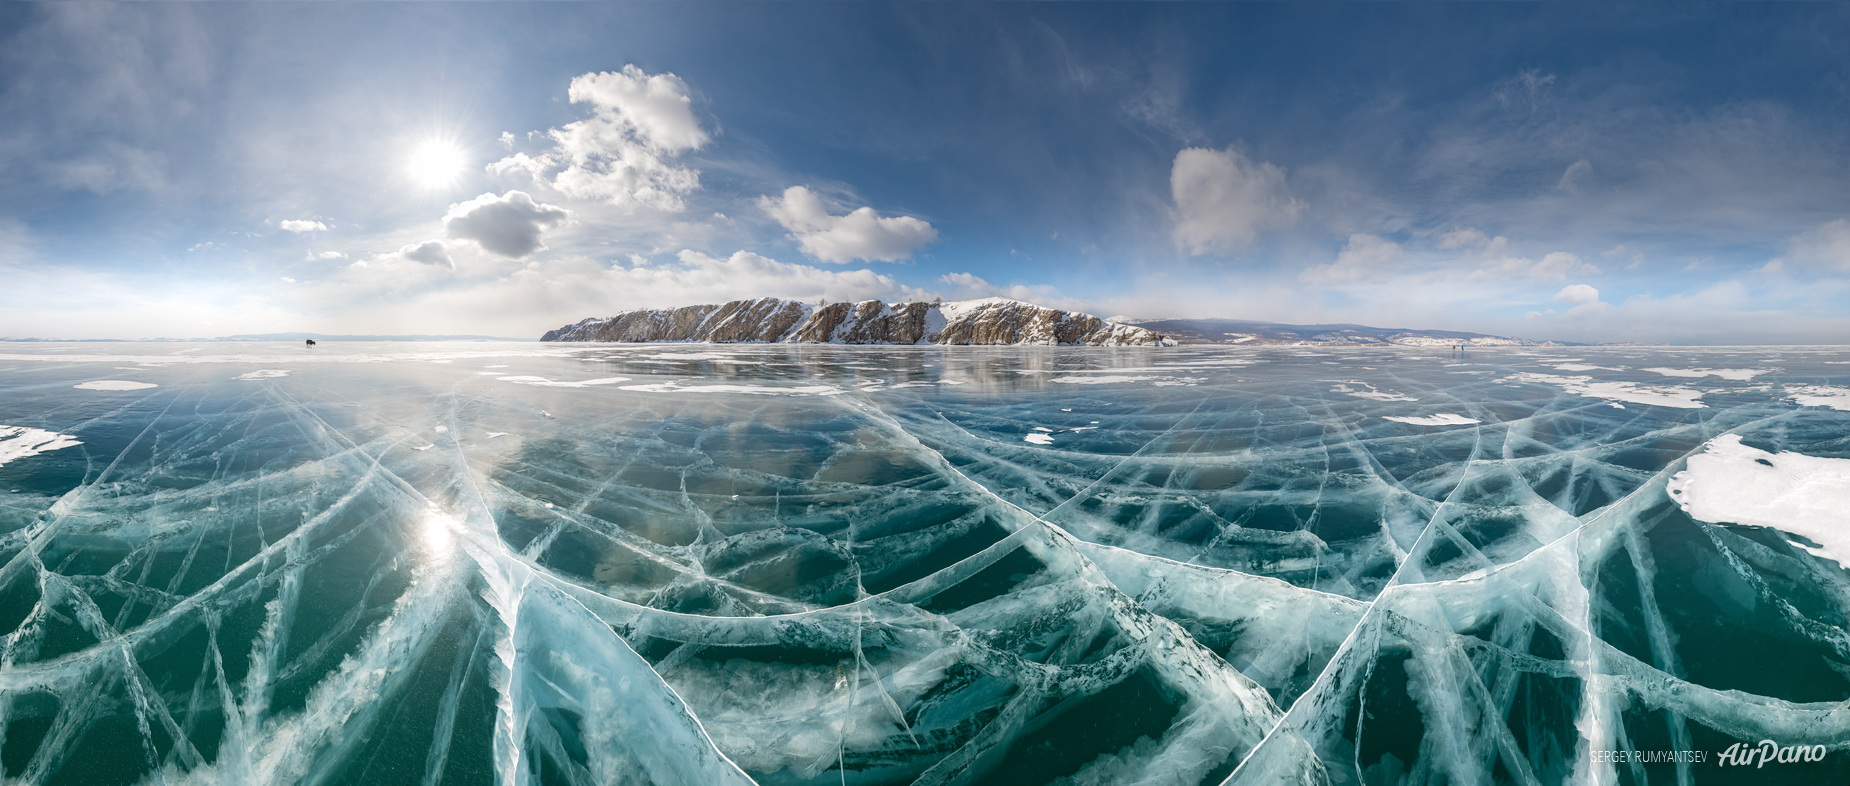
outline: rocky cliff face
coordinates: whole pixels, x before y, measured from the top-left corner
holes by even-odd
[[[1118,346],[1175,344],[1160,334],[1140,327],[1107,322],[1089,314],[1058,310],[1002,297],[945,303],[886,303],[875,300],[819,306],[772,298],[676,308],[626,311],[606,319],[591,318],[545,333],[541,341],[894,344],[985,345],[1008,344]]]

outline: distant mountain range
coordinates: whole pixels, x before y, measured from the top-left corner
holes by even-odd
[[[1430,346],[1585,346],[1567,342],[1543,341],[1466,332],[1396,328],[1381,328],[1352,324],[1299,325],[1227,319],[1142,319],[1116,315],[1111,321],[1135,326],[1163,334],[1181,344],[1253,345],[1324,344]]]

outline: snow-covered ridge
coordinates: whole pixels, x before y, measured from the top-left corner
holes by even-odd
[[[1175,341],[1148,329],[1109,322],[1089,314],[1059,310],[1005,297],[937,303],[886,303],[876,300],[818,305],[774,298],[732,301],[724,304],[626,311],[605,319],[591,318],[547,332],[540,341],[669,342],[993,345],[1173,346]]]

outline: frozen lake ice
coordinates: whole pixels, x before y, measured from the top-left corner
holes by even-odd
[[[0,344],[0,767],[8,780],[53,784],[675,784],[1844,783],[1850,767],[1850,348],[1473,349],[896,347],[470,343]],[[1821,759],[1718,765],[1732,744],[1821,752]]]

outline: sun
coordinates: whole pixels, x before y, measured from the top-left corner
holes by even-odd
[[[454,144],[436,141],[429,141],[421,144],[413,150],[407,161],[407,172],[414,181],[427,188],[439,188],[453,184],[466,168],[465,153]]]

